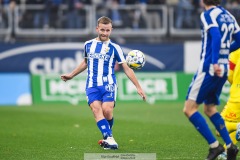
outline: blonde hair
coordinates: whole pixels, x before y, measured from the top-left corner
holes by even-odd
[[[100,17],[97,21],[97,27],[100,23],[104,24],[108,24],[111,23],[112,25],[112,20],[110,18],[104,16]]]

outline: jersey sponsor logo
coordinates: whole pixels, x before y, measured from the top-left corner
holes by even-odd
[[[96,59],[101,59],[105,61],[109,61],[110,57],[109,55],[100,53],[89,53],[88,56],[89,58]]]
[[[226,117],[227,118],[236,118],[236,116],[237,118],[236,113],[231,112],[227,114]]]

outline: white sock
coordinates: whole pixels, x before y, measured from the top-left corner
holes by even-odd
[[[231,143],[225,146],[228,148],[230,148],[231,144]]]
[[[214,141],[216,142],[210,144],[210,148],[215,148],[219,146],[219,142],[218,141]]]

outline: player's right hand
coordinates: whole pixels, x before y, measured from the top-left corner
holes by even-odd
[[[61,74],[61,79],[66,82],[68,80],[72,79],[72,76],[69,74],[63,74],[62,76]]]

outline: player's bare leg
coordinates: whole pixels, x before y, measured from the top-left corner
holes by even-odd
[[[103,111],[101,105],[102,107],[102,102],[100,101],[93,101],[95,102],[91,103],[90,107],[92,111],[96,122],[98,122],[100,120],[105,118],[103,114]]]
[[[113,114],[114,102],[104,102],[102,105],[103,113],[105,118],[108,120],[110,129],[112,128],[113,122],[111,125],[110,122],[113,121]],[[104,149],[118,149],[118,145],[113,137],[107,137],[107,139],[105,139],[102,141]]]
[[[98,128],[99,128],[102,133],[103,137],[103,141],[101,142],[99,142],[102,147],[103,144],[103,148],[106,149],[118,149],[118,144],[117,144],[112,136],[112,132],[110,128],[109,129],[109,125],[103,114],[102,106],[102,102],[98,101],[94,101],[94,102],[90,104],[90,107],[94,115],[94,117],[97,123]]]

